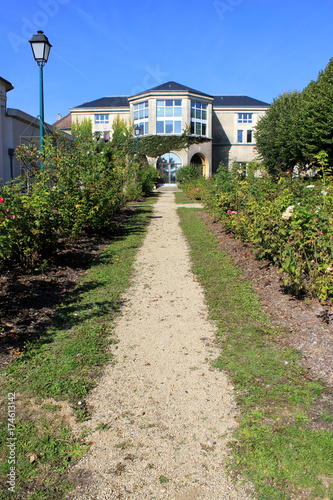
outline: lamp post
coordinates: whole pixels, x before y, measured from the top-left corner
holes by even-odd
[[[141,134],[141,127],[139,125],[135,125],[137,126],[134,129],[134,135],[136,136],[137,140],[137,162],[139,159],[139,137]],[[136,186],[136,165],[135,168],[135,172],[134,183]]]
[[[40,69],[39,74],[39,91],[40,113],[39,115],[40,119],[40,150],[41,152],[43,147],[44,127],[44,107],[43,84],[43,67],[48,60],[50,50],[52,46],[49,42],[47,37],[44,35],[43,31],[38,31],[36,35],[33,35],[32,39],[29,42],[31,45],[34,57]],[[41,168],[43,171],[43,165],[41,162]]]
[[[134,129],[134,135],[136,136],[137,140],[137,160],[139,157],[139,137],[141,134],[141,127],[139,125],[135,125],[137,126]]]

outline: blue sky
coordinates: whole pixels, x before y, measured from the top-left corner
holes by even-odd
[[[333,0],[169,0],[165,1],[149,0],[14,0],[0,3],[0,76],[10,81],[15,87],[8,95],[8,107],[20,109],[34,116],[39,115],[39,92],[38,67],[34,60],[28,40],[39,29],[43,30],[52,45],[49,61],[44,69],[45,120],[51,123],[55,122],[58,114],[66,115],[70,108],[105,96],[116,95],[131,95],[171,80],[212,95],[221,94],[244,94],[270,103],[275,97],[286,91],[301,90],[325,68],[333,54]]]

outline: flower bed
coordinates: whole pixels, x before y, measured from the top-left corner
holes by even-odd
[[[278,265],[284,276],[284,284],[298,293],[311,293],[323,301],[333,298],[333,211],[333,183],[323,179],[310,180],[294,176],[289,172],[276,179],[269,175],[258,177],[251,173],[259,169],[253,167],[246,178],[242,171],[235,169],[228,171],[224,168],[220,169],[214,178],[207,180],[201,186],[202,198],[208,210],[224,223],[226,229],[249,243],[256,249],[257,257],[271,260]],[[196,186],[188,182],[185,192],[191,192]]]

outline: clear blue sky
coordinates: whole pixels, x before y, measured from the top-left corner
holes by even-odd
[[[171,80],[210,94],[244,94],[270,103],[276,97],[285,91],[301,90],[325,68],[333,54],[333,0],[327,0],[71,0],[13,0],[0,3],[0,76],[10,81],[15,87],[8,95],[8,107],[20,109],[36,117],[39,113],[39,90],[38,69],[28,41],[39,28],[43,30],[53,47],[44,70],[45,118],[50,123],[56,122],[57,112],[65,116],[70,108],[105,96],[116,95],[130,95]]]

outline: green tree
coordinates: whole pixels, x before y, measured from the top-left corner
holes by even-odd
[[[85,141],[89,140],[88,141],[92,139],[92,123],[90,119],[85,118],[82,122],[76,121],[76,122],[72,124],[71,131],[72,134],[76,140]]]
[[[298,128],[300,119],[299,114],[300,93],[295,91],[288,93],[284,93],[275,99],[265,115],[258,122],[255,133],[256,145],[258,152],[270,172],[274,173],[279,170],[284,171],[291,169],[297,164],[302,164],[303,160],[299,140],[299,132]]]
[[[331,59],[324,71],[320,72],[316,81],[311,81],[301,93],[295,91],[283,94],[275,99],[264,117],[260,119],[257,125],[255,135],[257,143],[257,149],[262,159],[271,173],[279,170],[286,171],[291,169],[296,165],[305,168],[310,164],[315,166],[322,167],[318,162],[317,155],[322,151],[327,152],[327,164],[324,168],[329,172],[329,166],[333,164],[333,59]]]
[[[328,164],[332,164],[333,160],[333,59],[331,59],[325,70],[320,72],[316,82],[313,81],[303,90],[301,98],[302,121],[300,125],[300,138],[302,146],[302,153],[305,160],[309,163],[316,162],[315,156],[322,151],[327,152]]]

